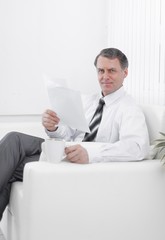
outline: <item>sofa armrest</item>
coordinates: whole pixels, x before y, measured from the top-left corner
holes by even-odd
[[[165,234],[164,226],[165,216],[165,187],[164,170],[161,165],[160,161],[152,160],[137,162],[124,162],[100,163],[83,165],[64,162],[59,164],[52,164],[44,162],[29,163],[25,165],[23,188],[23,209],[22,235],[21,240],[47,239],[52,240],[56,239],[60,240],[73,239],[71,240],[84,239],[96,240],[119,239],[135,240],[144,239],[156,240],[154,239],[165,240]]]

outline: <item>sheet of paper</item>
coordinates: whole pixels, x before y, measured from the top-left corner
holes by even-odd
[[[73,90],[70,89],[66,87],[59,86],[59,84],[57,85],[49,84],[47,87],[48,91],[48,95],[50,100],[50,103],[52,108],[57,114],[62,122],[72,128],[79,130],[83,132],[90,132],[85,116],[81,97],[80,92]]]

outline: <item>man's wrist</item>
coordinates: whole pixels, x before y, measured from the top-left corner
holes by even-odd
[[[49,132],[55,132],[58,128],[58,126],[56,126],[55,129],[45,129]]]

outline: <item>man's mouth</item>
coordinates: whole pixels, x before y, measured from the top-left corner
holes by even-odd
[[[108,86],[113,84],[113,82],[103,82],[102,85]]]

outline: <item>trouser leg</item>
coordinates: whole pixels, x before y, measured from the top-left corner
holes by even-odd
[[[11,187],[11,183],[8,183],[4,189],[0,192],[0,220],[2,219],[2,215],[5,209],[9,202]]]
[[[9,200],[10,190],[9,186],[11,182],[18,181],[22,181],[23,177],[23,172],[24,166],[27,162],[38,161],[41,151],[41,143],[45,140],[43,139],[20,133],[14,132],[8,134],[0,141],[0,212],[1,210],[0,215],[1,216],[5,206],[7,205]]]

